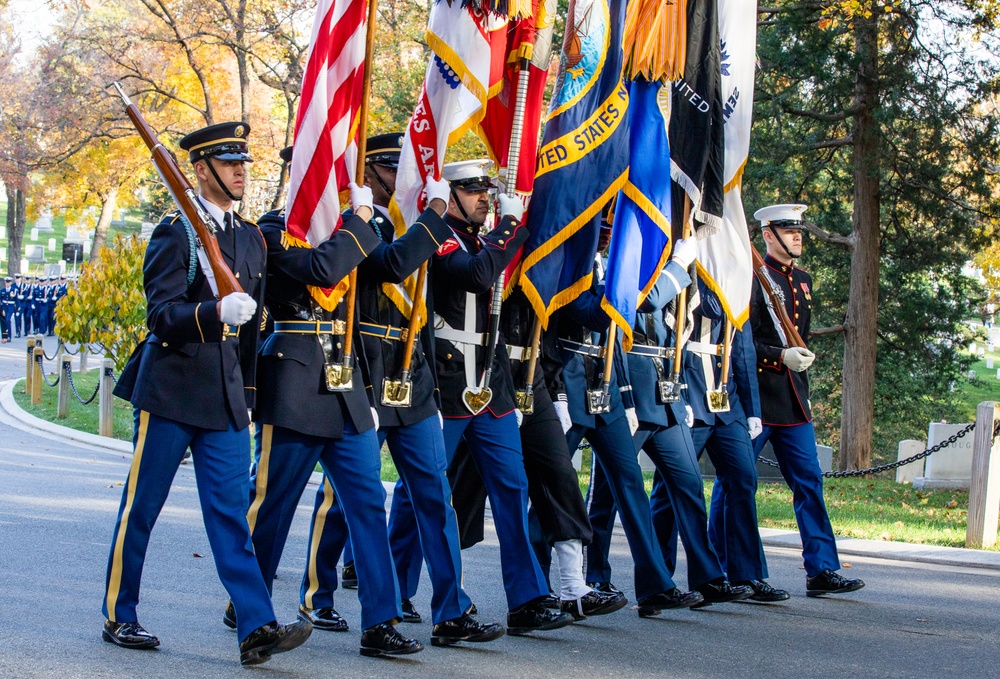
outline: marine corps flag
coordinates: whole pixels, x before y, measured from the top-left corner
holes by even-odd
[[[699,241],[698,273],[707,286],[716,293],[730,321],[738,328],[748,319],[752,274],[752,261],[748,231],[741,196],[741,181],[749,150],[754,90],[756,20],[757,0],[718,0],[721,53],[721,77],[725,146],[724,178],[725,188],[723,221],[720,230]]]
[[[537,161],[533,199],[526,219],[531,235],[525,246],[520,284],[545,328],[551,314],[590,287],[601,210],[623,185],[627,177],[629,132],[628,113],[629,93],[622,83],[622,36],[626,0],[576,0],[570,4],[556,84]]]
[[[295,130],[295,152],[292,159],[286,220],[286,245],[312,248],[325,240],[341,225],[340,193],[347,190],[357,158],[356,121],[362,100],[366,43],[367,7],[366,0],[320,0],[313,26],[309,55],[304,74]],[[310,288],[311,293],[322,308],[333,310],[347,289],[347,278],[332,289]]]

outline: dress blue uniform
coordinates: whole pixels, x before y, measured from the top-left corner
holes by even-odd
[[[25,295],[27,286],[27,282],[21,280],[21,274],[15,274],[15,280],[12,286],[13,294],[16,304],[14,318],[14,335],[18,338],[29,333],[25,327],[27,306]]]
[[[37,334],[45,334],[47,331],[47,316],[45,312],[48,296],[48,290],[47,279],[44,277],[39,277],[38,282],[33,288],[32,295],[32,314],[33,332]]]
[[[0,289],[0,307],[2,307],[2,318],[0,318],[0,331],[3,341],[8,341],[11,339],[16,307],[15,292],[13,287],[11,277],[6,277],[4,289]]]

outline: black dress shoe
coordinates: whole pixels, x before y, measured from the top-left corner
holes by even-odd
[[[624,596],[623,592],[620,590],[610,582],[589,582],[586,583],[588,587],[599,592],[606,593],[620,594]]]
[[[233,630],[237,629],[237,622],[235,610],[233,603],[228,601],[223,618],[224,625]]]
[[[540,601],[543,606],[549,609],[556,610],[561,610],[561,602],[559,597],[551,593],[541,599]]]
[[[310,635],[313,629],[310,622],[301,618],[292,623],[280,625],[273,622],[258,628],[249,634],[240,644],[240,660],[242,665],[255,665],[268,661],[273,654],[289,651],[301,645]]]
[[[102,636],[103,640],[125,648],[138,649],[149,649],[157,647],[160,643],[157,637],[150,634],[137,622],[113,622],[106,620],[103,627]]]
[[[362,633],[360,653],[365,656],[374,657],[389,656],[411,654],[423,650],[423,646],[416,640],[407,638],[400,634],[390,623],[383,623],[364,630]]]
[[[657,615],[664,610],[679,608],[689,608],[703,601],[704,597],[699,592],[693,591],[684,592],[677,588],[673,588],[664,592],[638,600],[638,615],[643,618]]]
[[[451,645],[462,641],[475,642],[486,642],[494,640],[503,636],[505,632],[503,626],[497,623],[481,623],[470,615],[464,614],[458,618],[435,624],[433,628],[431,642],[433,646],[442,646]]]
[[[536,631],[544,631],[556,629],[566,626],[574,622],[573,616],[567,613],[552,610],[545,607],[539,599],[509,611],[507,622],[508,634],[515,635],[524,635]]]
[[[807,596],[812,597],[816,597],[831,594],[836,594],[849,592],[859,590],[865,586],[864,582],[859,579],[851,579],[845,578],[836,572],[830,569],[826,569],[816,576],[807,578]]]
[[[341,585],[346,589],[358,589],[358,580],[356,571],[354,561],[349,561],[343,566],[341,576]]]
[[[619,610],[627,605],[628,601],[624,594],[620,593],[601,592],[596,590],[592,590],[581,598],[574,600],[565,600],[561,602],[561,610],[572,615],[577,622],[591,616],[608,614]]]
[[[722,603],[736,601],[748,598],[753,595],[754,590],[751,587],[743,585],[732,585],[726,578],[719,581],[707,583],[696,588],[703,595],[703,601],[693,605],[691,608],[701,608],[709,606],[715,603]]]
[[[470,605],[466,612],[467,615],[471,615],[473,616],[478,614],[478,610],[475,604],[476,603],[470,603]]]
[[[345,632],[349,630],[348,622],[332,607],[324,607],[316,609],[310,609],[300,605],[299,610],[299,617],[309,621],[315,629],[326,631],[330,631]]]
[[[751,580],[739,584],[747,585],[753,589],[753,593],[746,601],[750,602],[769,603],[784,601],[790,598],[789,592],[781,589],[774,588],[770,584],[763,580]]]
[[[402,617],[402,621],[409,623],[422,623],[422,617],[416,609],[412,602],[408,599],[404,599],[401,601]]]

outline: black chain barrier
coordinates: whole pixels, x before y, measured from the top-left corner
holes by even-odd
[[[51,387],[54,387],[58,385],[60,378],[58,374],[54,382],[49,382],[45,376],[42,356],[37,356],[36,361],[39,367],[39,371],[42,377],[44,383]]]
[[[73,356],[78,355],[81,349],[85,345],[81,345],[74,351],[70,350],[68,346],[64,343],[62,343],[64,351],[67,355]]]
[[[51,356],[46,355],[44,349],[44,344],[42,350],[42,354],[46,360],[51,361],[55,359],[58,355],[59,351],[59,347],[62,346],[62,342],[60,341],[56,349],[55,353]]]
[[[823,472],[822,476],[828,478],[847,478],[871,475],[889,471],[924,458],[949,446],[962,438],[975,429],[976,425],[974,422],[936,445],[908,458],[894,462],[876,466],[865,469],[841,471],[833,471]],[[758,461],[772,467],[779,467],[779,462],[758,455]],[[993,440],[1000,434],[1000,421],[994,427]]]
[[[88,405],[94,401],[98,394],[100,387],[100,380],[95,388],[94,392],[88,399],[84,400],[80,395],[74,381],[72,371],[70,368],[66,373],[72,392],[79,403],[83,405]]]

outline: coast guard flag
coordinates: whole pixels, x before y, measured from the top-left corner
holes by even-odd
[[[421,93],[405,134],[397,172],[395,190],[389,208],[397,238],[416,221],[423,209],[422,195],[427,177],[440,178],[447,147],[477,125],[484,116],[487,99],[500,91],[507,19],[487,14],[456,1],[441,0],[431,8],[425,39],[432,51]],[[408,319],[410,314],[415,291],[416,275],[412,275],[404,285],[383,284],[383,290]],[[426,314],[421,313],[421,325],[426,319]],[[421,291],[421,309],[425,294]]]
[[[630,162],[627,181],[618,196],[609,251],[602,307],[623,331],[623,344],[627,352],[632,347],[632,328],[638,306],[656,282],[670,252],[672,184],[667,179],[670,169],[670,155],[667,129],[670,107],[671,85],[639,78],[629,84]]]
[[[754,88],[756,25],[757,0],[718,0],[721,53],[721,79],[725,145],[724,179],[725,193],[722,225],[718,232],[699,240],[698,273],[707,286],[716,293],[730,321],[739,329],[748,318],[752,273],[751,248],[741,194],[741,181],[749,150]]]
[[[626,0],[574,0],[567,17],[559,70],[537,162],[532,203],[526,219],[531,235],[525,246],[520,284],[545,328],[552,313],[590,287],[599,228],[600,211],[626,182],[628,163],[628,90],[622,85],[622,33]]]
[[[291,165],[285,239],[291,246],[312,247],[326,240],[340,225],[340,193],[346,191],[354,173],[357,156],[356,133],[357,115],[361,105],[364,61],[366,47],[367,7],[365,0],[320,0],[313,26],[309,55],[304,74],[295,130],[295,151]],[[333,310],[348,287],[346,278],[333,289],[310,288],[311,295],[327,310]]]

